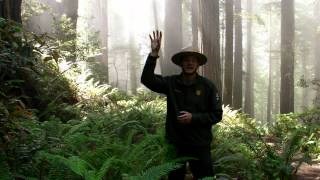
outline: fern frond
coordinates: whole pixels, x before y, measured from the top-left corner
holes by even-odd
[[[301,147],[300,148],[301,144],[302,132],[301,130],[297,130],[293,132],[285,144],[284,149],[283,147],[283,152],[281,156],[284,160],[285,160],[286,164],[290,163],[290,162],[294,155]]]
[[[140,175],[131,177],[128,179],[133,180],[155,180],[159,179],[163,176],[168,174],[169,172],[179,168],[183,165],[182,164],[171,162],[169,162],[167,163],[152,167],[141,173]]]
[[[42,151],[41,156],[51,161],[51,163],[55,164],[59,163],[63,164],[75,173],[83,177],[84,177],[87,172],[87,171],[91,170],[95,170],[95,169],[91,164],[77,156],[72,156],[68,158],[62,157],[64,156],[50,154],[48,153],[43,152]]]
[[[121,160],[120,160],[115,157],[110,157],[112,158],[107,159],[100,168],[98,172],[96,173],[97,177],[97,179],[102,179],[105,175],[106,173],[114,163],[120,163],[118,162],[122,163]]]
[[[5,158],[6,160],[5,156],[5,153],[1,152],[0,153],[0,179],[3,180],[12,180],[13,178],[9,168],[9,166],[6,161]]]
[[[63,158],[61,156],[61,160],[65,160],[62,162],[74,172],[79,175],[84,176],[85,176],[86,172],[90,169],[95,170],[95,168],[90,164],[84,160],[77,156],[72,156],[68,158],[69,159]]]

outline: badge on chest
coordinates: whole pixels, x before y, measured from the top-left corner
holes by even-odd
[[[199,89],[196,90],[196,95],[199,96],[202,94],[201,90]]]

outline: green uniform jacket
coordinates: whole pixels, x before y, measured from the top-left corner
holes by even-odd
[[[205,78],[197,74],[196,80],[192,83],[187,85],[183,83],[181,75],[176,75],[163,77],[154,73],[157,58],[149,55],[143,70],[141,78],[142,83],[151,90],[160,93],[165,94],[167,98],[166,134],[166,139],[171,143],[177,145],[204,146],[210,146],[212,135],[211,129],[213,125],[221,121],[223,113],[219,96],[216,88],[212,82]],[[179,111],[187,111],[192,113],[192,119],[190,124],[184,124],[178,123],[177,118]]]

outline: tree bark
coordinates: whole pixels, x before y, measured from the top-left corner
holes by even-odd
[[[107,76],[105,79],[106,82],[104,83],[109,83],[109,72],[108,63],[109,65],[108,56],[108,33],[109,29],[108,10],[108,1],[104,0],[99,0],[99,5],[101,6],[98,6],[100,9],[99,17],[96,18],[99,18],[99,25],[100,25],[99,29],[100,35],[99,33],[101,44],[102,50],[102,62],[104,66],[105,70],[105,73],[103,73]]]
[[[219,37],[219,0],[201,0],[200,3],[202,20],[201,25],[202,25],[201,29],[202,33],[203,53],[208,57],[208,62],[204,65],[203,69],[203,73],[205,77],[206,77],[214,83],[217,88],[220,95],[222,91],[221,72],[220,50]]]
[[[181,71],[179,67],[172,63],[171,58],[174,54],[182,50],[182,0],[166,0],[165,3],[165,21],[164,42],[164,61],[161,62],[161,65],[162,75],[170,75],[179,73]]]
[[[199,0],[192,0],[191,16],[192,20],[191,19],[192,23],[192,46],[194,50],[198,50],[198,35],[199,19]]]
[[[274,62],[275,75],[274,76],[274,90],[273,88],[274,94],[274,106],[273,110],[274,114],[279,114],[280,112],[280,87],[281,81],[280,83],[281,76],[280,67],[281,62],[279,61],[275,61],[277,62]],[[280,50],[279,52],[278,50],[276,59],[280,59],[281,54]],[[280,46],[279,44],[278,48]]]
[[[130,36],[129,45],[130,43],[129,55],[129,61],[130,81],[130,90],[132,94],[136,94],[137,90],[138,79],[137,76],[137,71],[139,60],[140,59],[137,50],[136,44],[132,33]]]
[[[303,47],[300,53],[301,53],[303,58],[301,60],[302,70],[302,74],[305,81],[306,79],[306,81],[311,78],[309,78],[308,69],[308,64],[309,56],[310,52],[308,47]],[[305,87],[303,87],[299,89],[301,89],[302,93],[301,92],[302,96],[298,99],[301,99],[301,107],[306,108],[308,107],[308,103],[311,99],[308,98],[308,89]]]
[[[280,113],[285,113],[294,112],[294,29],[295,25],[294,24],[294,0],[282,0],[281,3],[281,79],[280,102]]]
[[[314,15],[316,22],[315,30],[314,47],[314,64],[315,80],[320,81],[320,69],[319,71],[320,63],[320,14],[319,10],[320,8],[320,1],[318,0],[315,5],[314,10]],[[314,100],[314,104],[319,107],[320,107],[320,87],[317,87],[317,89],[316,96]]]
[[[228,105],[232,105],[232,99],[233,91],[232,93],[233,77],[233,15],[234,17],[233,8],[233,0],[227,0],[225,1],[226,21],[226,27],[225,32],[226,30],[225,54],[224,79],[223,98],[224,104]]]
[[[254,74],[254,63],[252,57],[252,18],[249,17],[247,23],[247,54],[246,71],[247,69],[246,75],[246,79],[245,98],[244,109],[245,113],[246,113],[252,117],[254,117],[254,84],[253,80]],[[247,0],[247,9],[249,16],[252,16],[252,8],[253,4],[252,0]]]
[[[19,23],[22,23],[21,14],[21,8],[22,0],[4,0],[0,1],[0,17],[11,20],[15,21]]]
[[[242,76],[243,72],[243,56],[242,52],[243,48],[242,43],[242,21],[241,4],[241,0],[235,0],[235,42],[234,63],[234,71],[233,100],[233,108],[238,109],[242,108],[242,84],[243,80]]]
[[[270,5],[269,14],[269,74],[267,75],[269,75],[268,79],[269,77],[268,91],[268,95],[267,100],[268,98],[267,107],[267,121],[268,125],[271,125],[271,119],[273,100],[272,91],[273,87],[272,82],[272,71],[273,69],[272,64],[273,66],[272,57],[272,34],[271,29],[272,31],[272,26],[271,20],[272,22],[272,16],[271,9],[272,7]]]

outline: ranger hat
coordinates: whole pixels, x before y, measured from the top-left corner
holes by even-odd
[[[181,66],[181,62],[184,57],[193,56],[197,58],[200,66],[205,64],[207,61],[207,57],[203,54],[196,51],[190,50],[184,50],[180,52],[175,54],[176,55],[173,55],[171,59],[173,63],[179,66]]]

